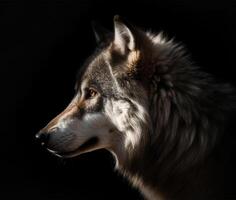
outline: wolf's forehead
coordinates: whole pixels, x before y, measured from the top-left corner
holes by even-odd
[[[100,53],[94,56],[88,60],[84,70],[83,70],[81,79],[81,83],[84,82],[85,82],[88,84],[97,84],[103,89],[107,89],[112,88],[114,80],[113,82],[113,80],[111,72],[109,68],[108,63],[105,56],[103,52]]]

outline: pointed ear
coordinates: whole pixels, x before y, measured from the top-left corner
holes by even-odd
[[[121,21],[119,16],[117,15],[115,16],[114,17],[114,44],[117,49],[123,54],[125,54],[126,51],[129,50],[131,51],[135,49],[135,40],[133,35],[130,29]]]
[[[97,43],[100,44],[100,43],[105,41],[113,34],[110,31],[103,27],[98,23],[94,21],[91,22],[92,27],[95,37]]]

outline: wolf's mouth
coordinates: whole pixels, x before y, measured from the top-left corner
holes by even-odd
[[[89,150],[94,148],[99,141],[100,140],[96,137],[93,137],[89,139],[80,146],[75,150],[67,152],[56,152],[49,150],[51,152],[56,155],[60,157],[72,157],[78,155],[82,153],[88,152]]]

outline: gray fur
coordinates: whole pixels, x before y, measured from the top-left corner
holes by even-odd
[[[108,149],[114,154],[117,160],[117,169],[132,182],[134,186],[139,188],[149,200],[159,199],[188,200],[221,199],[222,192],[216,189],[218,185],[209,184],[215,181],[211,176],[220,175],[211,168],[217,164],[213,158],[218,151],[223,137],[224,124],[230,111],[234,108],[235,98],[234,91],[230,85],[218,83],[208,74],[202,71],[194,65],[182,46],[159,35],[150,34],[131,26],[129,27],[115,17],[115,37],[110,34],[101,42],[94,54],[87,60],[77,76],[78,91],[82,82],[87,81],[87,87],[93,86],[100,94],[98,103],[89,109],[84,108],[82,113],[102,113],[111,124],[110,135],[112,135]],[[116,43],[116,37],[119,37],[119,44]],[[137,53],[132,57],[133,50]]]

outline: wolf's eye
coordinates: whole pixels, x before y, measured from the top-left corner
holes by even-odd
[[[95,89],[89,88],[86,93],[85,98],[85,99],[89,99],[95,97],[97,95],[97,91],[93,90]]]

